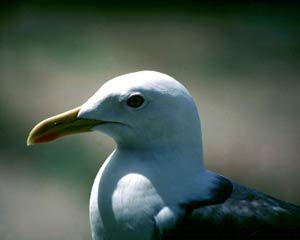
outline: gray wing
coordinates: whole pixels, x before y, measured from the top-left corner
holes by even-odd
[[[166,235],[163,239],[215,239],[238,238],[243,237],[243,239],[265,239],[270,237],[272,239],[300,239],[300,206],[294,205],[274,198],[250,188],[241,185],[232,181],[233,190],[231,195],[222,203],[202,206],[195,208],[178,223],[175,228]]]

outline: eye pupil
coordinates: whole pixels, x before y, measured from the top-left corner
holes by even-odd
[[[135,95],[131,96],[129,99],[128,97],[127,104],[129,106],[135,108],[140,107],[144,102],[144,100],[142,96],[138,95]]]

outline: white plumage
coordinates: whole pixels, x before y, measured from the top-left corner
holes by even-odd
[[[111,240],[126,239],[200,239],[206,236],[216,236],[238,234],[255,237],[263,233],[273,234],[277,232],[298,234],[300,226],[300,208],[294,205],[286,203],[242,186],[206,169],[203,162],[200,121],[197,110],[192,98],[186,89],[178,82],[169,76],[164,74],[152,71],[142,71],[125,75],[112,79],[102,86],[91,98],[76,111],[76,120],[61,121],[50,119],[40,125],[37,130],[33,130],[28,140],[30,144],[53,140],[58,137],[56,127],[71,122],[72,127],[64,128],[63,135],[74,133],[77,126],[72,123],[79,120],[80,126],[87,130],[86,120],[94,121],[88,130],[101,131],[113,137],[118,146],[101,167],[93,185],[90,202],[90,220],[93,240],[107,239]],[[31,139],[39,135],[40,141]],[[49,129],[54,129],[54,133],[49,134]],[[49,126],[49,122],[57,123]]]

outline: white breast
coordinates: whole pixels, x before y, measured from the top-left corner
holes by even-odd
[[[122,233],[118,238],[120,240],[123,235],[123,239],[145,239],[145,235],[151,237],[152,235],[154,224],[154,217],[163,206],[163,202],[150,181],[145,177],[141,175],[132,173],[125,176],[120,179],[114,192],[112,198],[112,206],[118,229],[120,229]],[[125,234],[129,237],[124,238]]]
[[[135,173],[125,173],[114,168],[113,161],[108,160],[101,168],[95,180],[90,201],[90,218],[93,240],[108,239],[148,239],[144,237],[148,235],[151,240],[154,226],[154,217],[159,211],[163,207],[164,203],[148,178],[142,175]]]

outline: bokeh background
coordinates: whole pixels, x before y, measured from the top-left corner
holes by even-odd
[[[88,199],[93,180],[102,163],[114,147],[113,141],[102,134],[94,133],[67,137],[51,144],[29,147],[25,145],[28,132],[36,123],[45,118],[80,105],[106,81],[113,77],[126,73],[146,69],[164,72],[181,81],[191,92],[198,106],[202,122],[205,161],[208,168],[281,199],[300,204],[300,125],[300,9],[298,3],[273,4],[248,2],[243,4],[214,4],[208,1],[204,4],[186,1],[154,2],[142,5],[135,2],[114,1],[104,4],[96,1],[84,2],[78,1],[57,3],[52,1],[41,4],[37,1],[23,2],[1,3],[0,36],[0,232],[0,238],[6,240],[39,240],[70,239],[75,240],[90,239],[88,220]]]

